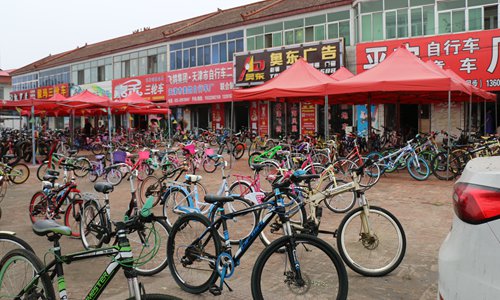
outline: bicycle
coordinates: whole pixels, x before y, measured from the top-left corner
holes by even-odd
[[[225,214],[224,204],[233,202],[235,197],[207,195],[205,201],[214,205],[220,213],[219,217],[211,221],[202,215],[193,213],[184,215],[177,220],[173,227],[168,241],[167,252],[171,274],[178,285],[186,292],[198,294],[208,290],[214,295],[221,295],[224,285],[231,289],[225,280],[232,276],[241,259],[262,231],[277,214],[283,222],[286,235],[272,243],[257,258],[251,275],[251,290],[254,299],[287,299],[308,293],[312,296],[330,296],[335,299],[346,299],[348,291],[348,277],[341,259],[334,249],[325,242],[311,235],[293,234],[280,190],[281,186],[275,185],[275,192],[270,194],[273,198],[266,202],[246,209]],[[254,213],[265,208],[270,209],[265,219],[254,228],[248,237],[240,241],[238,250],[233,256],[232,252],[227,220],[250,213]],[[223,245],[218,232],[221,226],[224,232],[225,241]],[[196,278],[190,278],[192,272]],[[221,281],[216,285],[218,277]],[[304,258],[307,254],[311,257]]]
[[[81,178],[87,175],[91,169],[91,162],[87,158],[83,157],[73,157],[77,150],[67,150],[70,156],[66,156],[62,154],[50,151],[49,155],[49,159],[45,161],[38,167],[37,172],[37,177],[41,182],[43,179],[43,177],[46,173],[48,169],[55,170],[56,168],[60,168],[62,163],[68,164],[72,164],[75,166],[74,175]]]
[[[7,164],[5,161],[11,158],[11,155],[6,155],[1,158],[0,165],[0,176],[2,176],[6,182],[11,182],[15,184],[22,184],[28,180],[30,173],[28,166],[22,163],[12,164]]]
[[[5,231],[0,231],[0,259],[11,250],[20,248],[25,249],[34,253],[34,251],[30,245],[22,239],[18,237],[17,237],[15,232]]]
[[[122,167],[122,163],[118,163],[110,165],[111,166],[106,166],[105,155],[95,155],[96,161],[90,161],[91,167],[88,174],[90,182],[95,182],[100,176],[105,176],[107,182],[114,185],[118,185],[123,180],[123,175],[120,169]]]
[[[130,299],[179,299],[171,296],[149,295],[144,293],[143,285],[138,282],[137,274],[132,265],[137,262],[132,253],[127,233],[134,230],[140,230],[144,220],[148,218],[147,209],[138,216],[134,217],[127,221],[116,223],[117,229],[116,241],[114,246],[101,249],[83,251],[66,255],[62,255],[61,246],[59,240],[63,235],[67,236],[71,234],[71,229],[65,226],[61,226],[52,220],[38,221],[32,225],[33,231],[40,236],[45,236],[54,246],[47,252],[54,255],[54,259],[45,265],[33,252],[23,249],[14,249],[7,253],[0,262],[0,283],[1,297],[11,299],[56,299],[55,293],[52,283],[57,276],[57,291],[60,299],[68,299],[64,274],[63,265],[82,260],[88,260],[105,256],[111,256],[111,261],[88,293],[85,298],[90,300],[99,298],[106,287],[122,267],[128,283]]]
[[[87,249],[96,249],[110,243],[112,238],[118,234],[117,229],[113,230],[113,223],[110,218],[109,193],[113,191],[113,185],[102,182],[94,185],[95,191],[104,194],[104,205],[101,205],[97,198],[91,194],[83,194],[85,202],[81,213],[80,230],[80,234],[83,246]],[[145,262],[135,268],[139,275],[150,276],[161,272],[167,265],[167,257],[161,254],[166,250],[162,246],[162,240],[165,241],[169,234],[169,229],[162,217],[151,215],[145,222],[139,230],[135,231],[134,238],[130,240],[135,243],[132,247],[134,249],[140,249],[140,257],[145,251],[152,254]],[[125,221],[137,214],[138,209],[136,197],[136,192],[133,181],[137,175],[137,171],[132,171],[129,179],[131,188],[131,197],[128,209],[123,217]],[[152,209],[153,199],[152,197],[144,204],[143,208]]]

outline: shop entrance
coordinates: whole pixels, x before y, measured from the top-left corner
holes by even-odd
[[[400,128],[402,136],[406,140],[413,138],[419,131],[419,105],[413,104],[400,104]]]
[[[243,129],[243,128],[248,129],[249,127],[249,116],[250,106],[248,102],[242,102],[238,103],[234,103],[234,128],[236,132],[237,132]]]
[[[192,111],[193,117],[192,115],[193,124],[193,128],[198,128],[207,129],[209,126],[209,119],[210,121],[209,115],[211,112],[211,106],[209,105],[199,105],[201,106],[196,106]]]

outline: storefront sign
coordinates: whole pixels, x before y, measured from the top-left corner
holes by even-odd
[[[112,81],[108,81],[104,82],[100,82],[91,84],[78,85],[75,85],[70,88],[70,92],[72,96],[78,94],[82,93],[83,91],[87,90],[99,96],[103,96],[107,97],[111,99],[112,97]]]
[[[259,123],[258,127],[259,131],[259,135],[262,136],[269,135],[269,102],[267,101],[263,101],[259,102]]]
[[[196,104],[216,103],[232,101],[232,90],[234,86],[233,79],[233,70],[232,63],[220,64],[174,71],[167,73],[167,102],[173,105]]]
[[[259,114],[258,107],[258,102],[256,101],[254,101],[250,103],[250,111],[249,109],[250,117],[250,131],[255,133],[258,132],[258,119],[259,121],[258,112]]]
[[[441,66],[449,68],[474,85],[489,91],[500,90],[500,51],[499,47],[500,41],[500,29],[496,29],[455,34],[441,35],[429,37],[368,43],[357,44],[356,49],[357,72],[359,73],[371,68],[385,59],[389,53],[401,45],[405,45],[410,51],[424,60],[431,59]]]
[[[15,101],[18,100],[24,100],[34,98],[36,98],[37,92],[37,90],[35,89],[30,89],[28,90],[19,91],[11,92],[10,95],[10,99]]]
[[[47,99],[53,97],[57,93],[62,95],[66,97],[70,97],[69,88],[69,84],[65,83],[66,84],[57,84],[59,85],[41,87],[36,89],[32,89],[21,91],[11,92],[10,95],[11,100],[22,100],[34,98],[39,99]]]
[[[358,105],[356,106],[357,118],[357,134],[361,136],[366,136],[368,131],[368,120],[367,105]],[[371,118],[372,128],[378,128],[378,106],[376,105],[372,105],[371,108]]]
[[[303,135],[308,134],[313,136],[316,131],[316,106],[315,104],[305,103],[301,103],[301,132]]]
[[[122,99],[128,96],[133,93],[136,93],[140,96],[147,100],[154,101],[165,101],[166,97],[166,73],[161,73],[159,74],[147,75],[129,78],[118,79],[112,81],[113,100],[117,100]]]
[[[224,128],[224,104],[220,103],[216,104],[212,104],[211,111],[212,109],[212,128],[214,131],[217,130]]]
[[[343,44],[338,39],[321,43],[312,43],[301,46],[285,47],[275,48],[235,55],[235,80],[237,86],[257,85],[277,76],[300,58],[302,57],[317,69],[326,74],[332,74],[342,66]]]

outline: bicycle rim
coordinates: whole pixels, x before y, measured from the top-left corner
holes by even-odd
[[[310,236],[299,235],[294,238],[287,236],[274,242],[264,250],[257,260],[252,273],[252,294],[255,299],[346,299],[348,290],[348,279],[346,271],[341,259],[331,246],[320,240]],[[298,263],[300,270],[300,276],[296,269]],[[286,249],[285,253],[280,249]],[[293,266],[290,261],[294,261]]]
[[[362,229],[361,218],[364,213],[362,207],[357,208],[346,215],[339,226],[337,241],[339,251],[345,263],[356,272],[365,276],[382,276],[390,273],[400,264],[404,256],[406,248],[406,239],[403,228],[397,219],[387,211],[379,207],[371,206],[369,209],[368,223],[372,232],[371,236]]]
[[[81,215],[80,228],[80,236],[83,244],[86,249],[93,249],[98,248],[102,245],[105,233],[105,226],[103,218],[99,213],[99,210],[96,204],[92,202],[87,202],[84,206],[83,211]]]
[[[146,276],[151,276],[160,272],[167,267],[167,241],[169,236],[169,232],[166,224],[159,221],[152,221],[154,222],[144,224],[144,230],[136,231],[128,235],[132,251],[133,251],[136,264],[134,267],[137,271],[139,275]]]

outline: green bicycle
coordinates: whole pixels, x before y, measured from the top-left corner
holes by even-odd
[[[275,158],[278,152],[283,150],[283,148],[281,145],[277,145],[263,152],[256,151],[250,154],[248,161],[249,167],[253,164],[259,164],[266,160],[272,159]]]

